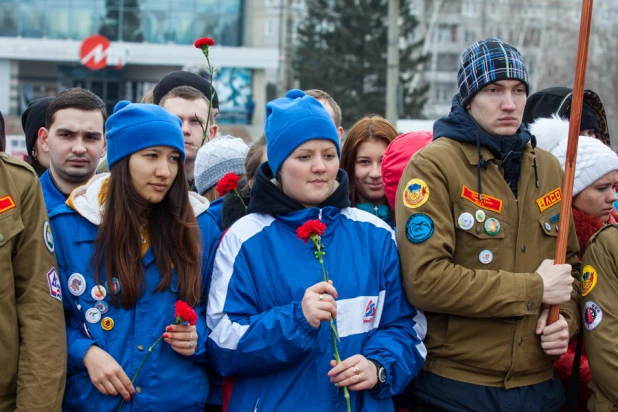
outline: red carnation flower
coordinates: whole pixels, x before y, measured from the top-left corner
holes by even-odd
[[[194,43],[195,48],[201,48],[204,46],[214,46],[215,43],[213,39],[212,38],[204,37],[206,38],[201,38],[196,40]]]
[[[225,175],[219,181],[216,186],[216,190],[220,196],[223,196],[229,192],[237,189],[240,177],[234,173],[229,173]]]
[[[326,229],[326,225],[319,220],[315,219],[317,220],[312,220],[308,221],[297,229],[296,234],[297,232],[297,237],[307,243],[311,236],[314,235],[319,236],[323,235]]]
[[[185,302],[180,300],[175,303],[175,312],[174,316],[177,318],[175,323],[188,322],[191,326],[196,325],[198,317],[194,309]]]

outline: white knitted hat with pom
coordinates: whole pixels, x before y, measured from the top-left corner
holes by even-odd
[[[618,170],[618,155],[610,148],[597,139],[585,136],[579,136],[573,191],[574,197],[604,175],[614,170]],[[550,152],[557,157],[564,170],[568,140],[569,122],[555,115],[551,118],[539,118],[529,126],[529,131],[537,138],[537,147]]]

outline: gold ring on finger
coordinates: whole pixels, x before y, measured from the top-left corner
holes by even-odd
[[[358,367],[357,366],[356,364],[353,368],[354,375],[355,374],[359,374],[360,371]]]
[[[320,301],[323,300],[323,294],[321,294],[320,293],[319,298]]]

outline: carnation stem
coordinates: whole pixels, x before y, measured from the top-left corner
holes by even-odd
[[[211,116],[211,112],[213,103],[214,91],[213,85],[214,79],[214,70],[211,65],[209,58],[208,52],[207,51],[204,53],[207,61],[208,69],[210,76],[210,96],[208,96],[209,105],[208,112],[208,116],[206,120],[206,126],[203,130],[202,146],[205,140],[210,141],[208,134],[209,134],[209,124]]]
[[[148,349],[146,354],[139,366],[131,381],[132,385],[134,383],[141,370],[147,359],[153,350],[162,339],[164,337],[161,335]],[[120,411],[124,403],[124,399],[123,399],[120,404],[116,412]],[[180,323],[178,319],[180,319],[178,317],[174,322],[173,324],[176,324]],[[182,322],[182,317],[181,319]]]
[[[239,199],[243,207],[245,212],[247,211],[247,207],[245,203],[240,195],[236,189],[233,190],[235,196]]]
[[[323,246],[319,237],[315,235],[311,237],[312,242],[316,248],[316,255],[321,266],[322,271],[323,281],[328,282],[328,276],[323,259],[324,253]],[[339,355],[337,343],[340,340],[336,326],[332,317],[329,320],[331,328],[331,334],[334,352],[335,359],[337,364],[341,363],[340,355]],[[343,387],[344,397],[346,399],[347,411],[351,412],[350,395],[347,387]]]

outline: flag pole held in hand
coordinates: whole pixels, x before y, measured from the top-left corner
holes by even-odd
[[[586,70],[592,14],[593,0],[583,0],[581,15],[574,84],[570,112],[570,121],[566,159],[563,177],[559,227],[555,257],[555,264],[565,264],[569,225],[571,213],[573,186],[581,119],[583,100],[583,94],[586,75]],[[547,324],[553,323],[559,319],[560,305],[551,305]]]

